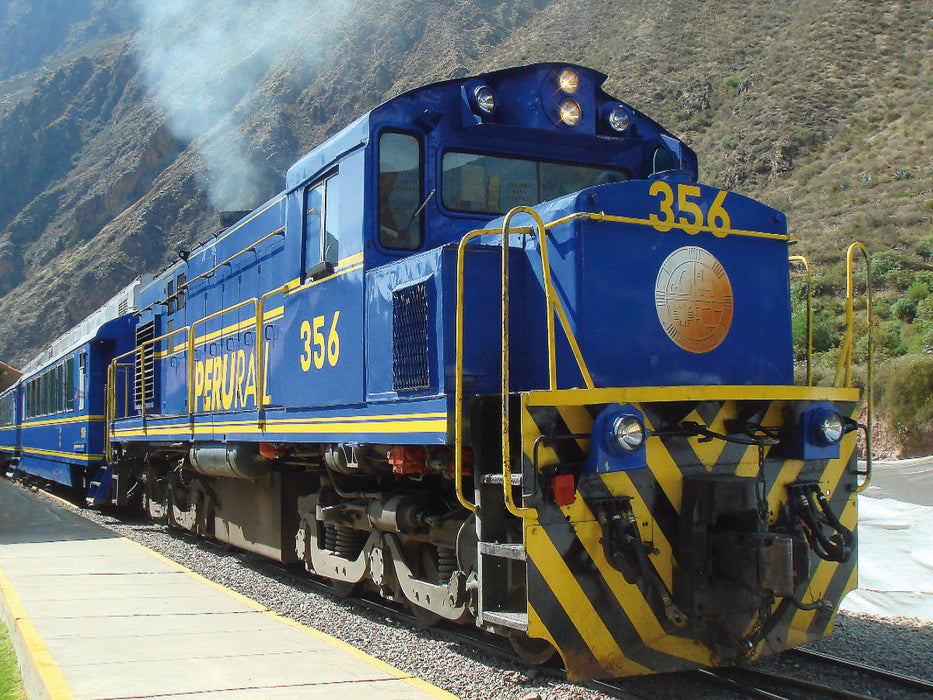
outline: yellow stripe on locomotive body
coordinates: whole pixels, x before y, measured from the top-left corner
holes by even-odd
[[[728,436],[740,419],[761,429],[780,426],[817,403],[798,400],[800,387],[748,387],[749,399],[730,399],[721,387],[672,387],[659,392],[642,389],[544,391],[521,394],[521,432],[525,483],[532,479],[537,488],[526,488],[525,504],[536,509],[537,517],[523,521],[527,557],[528,637],[548,640],[560,651],[571,678],[605,677],[673,671],[698,666],[738,663],[827,635],[841,599],[857,585],[854,541],[841,562],[821,559],[812,550],[792,552],[794,571],[770,572],[782,556],[791,556],[782,533],[794,526],[796,490],[815,484],[846,529],[856,528],[856,433],[845,433],[836,458],[798,459],[782,447],[726,441],[709,435]],[[647,435],[640,465],[602,472],[581,470],[594,449],[596,419],[615,404],[643,414]],[[755,491],[767,502],[767,533],[738,529],[734,535],[727,532],[731,521],[749,517],[748,509],[762,511],[761,499],[732,511],[719,498]],[[827,398],[846,418],[853,418],[859,392],[851,389],[806,390],[811,398]],[[634,539],[629,550],[614,554],[606,543],[614,531],[605,519],[624,518],[632,516],[627,532]],[[792,574],[794,590],[780,595],[761,589],[760,581]],[[572,496],[559,495],[558,477],[576,473]],[[738,552],[757,555],[759,561],[739,562]],[[611,560],[629,557],[630,571]],[[645,562],[638,564],[638,546],[644,546]],[[716,522],[702,522],[720,508]],[[759,451],[765,479],[759,478]],[[598,610],[598,623],[586,610]],[[716,604],[728,599],[728,608]]]

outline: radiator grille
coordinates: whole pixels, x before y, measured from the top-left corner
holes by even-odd
[[[414,391],[429,388],[430,382],[428,355],[428,319],[427,284],[422,282],[410,286],[398,289],[393,292],[393,387],[396,392]]]
[[[135,356],[135,400],[137,409],[141,408],[143,383],[141,377],[145,376],[145,400],[147,404],[152,404],[155,396],[154,351],[153,345],[147,345],[144,353],[137,352]],[[150,322],[138,325],[136,329],[136,342],[137,348],[145,342],[155,338],[155,321]]]

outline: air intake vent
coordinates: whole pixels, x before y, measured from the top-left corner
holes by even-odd
[[[120,316],[125,315],[128,311],[129,303],[128,305],[128,300],[124,298],[119,302],[118,307],[118,315]]]
[[[430,377],[428,355],[428,318],[427,285],[422,282],[409,286],[393,291],[393,387],[396,392],[416,391],[430,387]]]
[[[154,345],[147,345],[143,353],[137,352],[135,359],[135,400],[137,409],[141,409],[142,401],[143,383],[145,387],[145,400],[147,405],[151,405],[154,401],[155,393],[154,352]],[[155,339],[155,322],[151,321],[147,323],[138,325],[136,331],[136,345],[138,349],[144,342]],[[146,377],[144,383],[142,377]]]

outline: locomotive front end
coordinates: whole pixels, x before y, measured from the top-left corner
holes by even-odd
[[[526,477],[534,474],[535,487],[526,489],[524,531],[527,560],[529,637],[546,638],[560,650],[570,672],[577,677],[632,675],[741,662],[828,635],[838,603],[856,585],[855,528],[856,513],[855,432],[844,433],[829,452],[813,427],[818,414],[829,413],[842,425],[851,424],[856,404],[855,391],[816,392],[804,387],[648,387],[625,389],[530,392],[521,397],[522,458]],[[800,439],[828,456],[807,459],[791,446]]]
[[[513,626],[512,642],[531,659],[550,645],[557,649],[574,679],[635,675],[742,662],[828,635],[841,598],[856,586],[857,388],[793,385],[787,233],[781,213],[738,195],[694,184],[677,172],[667,177],[594,187],[493,224],[507,227],[513,256],[522,249],[511,283],[510,333],[503,368],[513,386],[550,387],[517,392],[488,417],[504,423],[512,448],[488,460],[501,475],[483,474],[483,451],[477,453],[479,499],[489,501],[490,482],[500,484],[504,504],[521,523],[528,618],[503,595],[499,611],[481,603],[480,619],[492,630]],[[521,565],[500,563],[502,552],[479,543],[481,588],[503,574],[521,579]],[[558,330],[548,334],[546,319],[554,313]]]

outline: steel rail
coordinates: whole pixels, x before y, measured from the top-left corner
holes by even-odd
[[[830,664],[853,670],[894,683],[933,694],[933,682],[921,678],[887,670],[873,665],[854,661],[823,652],[800,648],[795,648],[784,653]]]

